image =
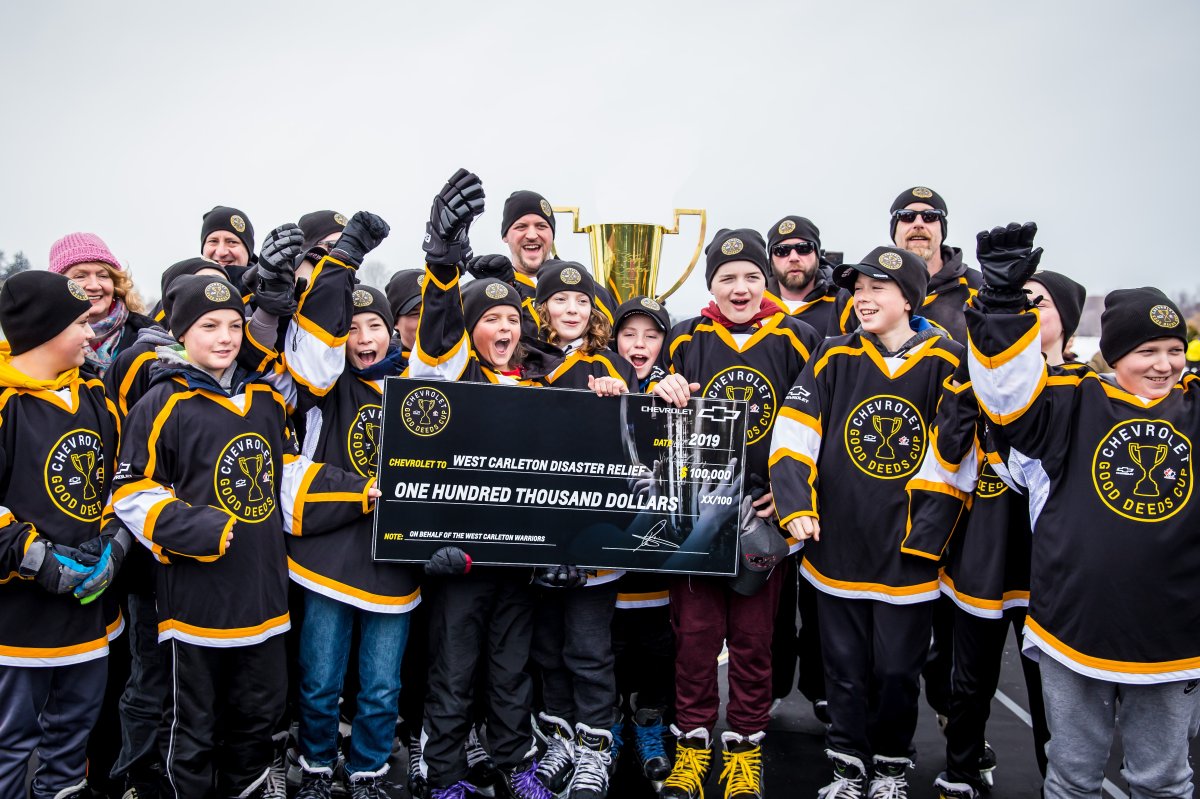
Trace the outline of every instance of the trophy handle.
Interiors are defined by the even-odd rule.
[[[706,209],[674,209],[674,226],[670,229],[664,229],[664,234],[679,234],[680,217],[684,215],[694,215],[700,217],[699,239],[690,263],[676,282],[662,294],[655,298],[659,303],[663,301],[680,288],[693,271],[698,262],[703,250],[706,232]]]
[[[580,226],[579,207],[554,206],[551,211],[555,214],[571,214],[573,221],[573,233],[590,233],[590,227],[584,228]],[[555,259],[559,257],[557,252],[556,243],[552,242],[552,254]]]

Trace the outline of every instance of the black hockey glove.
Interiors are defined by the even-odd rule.
[[[540,585],[553,588],[576,588],[585,585],[587,581],[587,572],[572,565],[561,565],[538,569],[535,575],[535,582]]]
[[[48,539],[38,536],[29,547],[19,567],[19,575],[28,578],[33,578],[38,585],[52,594],[65,594],[73,591],[90,576],[97,562],[96,558],[69,546],[56,544]]]
[[[427,263],[448,266],[466,263],[472,256],[468,235],[470,223],[483,212],[485,196],[482,184],[478,176],[459,168],[434,198],[423,244]]]
[[[80,545],[79,550],[97,559],[91,573],[74,591],[74,595],[81,600],[81,604],[88,604],[97,598],[110,584],[123,563],[132,542],[131,534],[119,521],[113,520],[107,524],[102,535]]]
[[[303,252],[304,234],[296,224],[285,223],[270,232],[263,243],[256,268],[257,274],[257,284],[252,287],[256,294],[290,292],[295,282],[295,270],[296,258]]]
[[[1033,307],[1024,289],[1024,284],[1036,270],[1043,252],[1042,248],[1033,249],[1033,244],[1037,229],[1036,223],[1029,222],[1022,225],[1011,223],[1005,228],[998,227],[977,234],[977,256],[984,279],[984,283],[976,299],[976,305],[985,312],[1002,313],[1015,313]]]
[[[354,268],[360,267],[366,255],[377,247],[390,234],[390,226],[380,217],[370,212],[360,211],[355,213],[346,226],[330,253],[333,257]]]
[[[425,566],[425,573],[434,576],[453,576],[466,574],[470,571],[472,563],[470,556],[458,547],[448,546],[435,551]]]
[[[514,279],[514,269],[509,257],[501,254],[479,256],[472,258],[467,265],[467,272],[477,279],[495,278],[510,284]]]

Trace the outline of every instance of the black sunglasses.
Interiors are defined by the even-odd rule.
[[[894,216],[901,222],[908,224],[914,222],[919,214],[925,223],[930,224],[941,220],[946,216],[946,212],[938,209],[916,210],[902,209],[894,212]]]
[[[799,255],[807,255],[813,253],[815,249],[815,245],[807,241],[801,241],[801,242],[789,244],[779,244],[772,247],[771,250],[772,254],[777,257],[787,257],[793,250]]]

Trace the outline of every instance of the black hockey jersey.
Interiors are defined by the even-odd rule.
[[[971,335],[969,361],[974,391],[990,420],[1001,427],[1010,447],[1009,470],[1028,490],[1033,536],[1029,609],[1024,642],[1025,651],[1048,655],[1081,674],[1125,684],[1200,679],[1200,508],[1193,498],[1194,476],[1193,442],[1200,436],[1200,379],[1188,374],[1161,400],[1146,401],[1091,372],[1051,373],[1040,354],[1038,313],[986,314],[968,308],[967,321]]]
[[[120,633],[120,614],[106,615],[104,601],[83,605],[72,594],[54,595],[17,573],[28,548],[39,534],[55,543],[75,547],[99,535],[104,521],[111,512],[109,498],[119,427],[117,412],[98,379],[82,380],[74,369],[53,381],[36,381],[11,367],[7,342],[0,344],[0,609],[0,666],[60,666],[107,656],[109,639]]]
[[[229,390],[192,365],[175,361],[156,364],[152,387],[130,412],[115,480],[114,507],[123,522],[163,565],[157,570],[158,640],[174,638],[203,646],[225,647],[253,645],[289,629],[284,531],[298,536],[329,531],[352,522],[370,509],[366,491],[374,481],[297,455],[289,433],[283,397],[257,375],[236,371]]]
[[[846,332],[842,326],[848,317],[851,300],[849,292],[838,288],[832,279],[832,270],[829,266],[822,264],[818,268],[811,291],[807,293],[802,301],[789,301],[782,298],[777,279],[773,277],[769,282],[768,291],[765,296],[790,315],[809,324],[822,336],[835,336]]]
[[[771,473],[776,508],[783,525],[801,516],[819,517],[822,529],[820,540],[807,542],[801,567],[802,575],[824,593],[904,604],[933,600],[938,594],[938,562],[952,530],[935,530],[932,535],[910,535],[906,487],[923,463],[938,402],[952,389],[952,379],[962,354],[961,346],[928,329],[898,355],[887,355],[867,336],[855,334],[825,340],[788,394],[771,442]]]
[[[317,263],[286,338],[285,361],[296,382],[311,389],[300,392],[300,408],[306,420],[302,451],[305,456],[373,479],[377,472],[377,446],[382,426],[382,375],[374,380],[354,374],[346,360],[345,345],[355,310],[355,271],[328,256]],[[364,610],[383,613],[401,613],[414,609],[420,602],[419,580],[415,567],[372,560],[372,517],[363,515],[337,531],[323,535],[289,537],[287,544],[290,579],[310,590]]]
[[[745,401],[748,411],[745,472],[748,483],[755,477],[765,483],[769,476],[770,435],[785,397],[822,338],[810,325],[780,312],[761,320],[744,333],[736,333],[711,318],[700,316],[680,323],[671,330],[667,345],[670,370],[701,386],[700,396]],[[798,551],[800,542],[789,538],[790,549]]]

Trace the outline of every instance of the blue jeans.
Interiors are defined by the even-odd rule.
[[[360,687],[352,727],[351,750],[346,755],[346,768],[349,775],[381,773],[391,753],[398,713],[398,698],[401,682],[400,669],[409,629],[409,614],[389,614],[366,611],[306,589],[305,594],[305,614],[300,639],[300,714],[299,735],[300,753],[311,768],[332,768],[337,758],[338,702],[348,664],[352,631],[357,618],[360,632],[358,670]]]

